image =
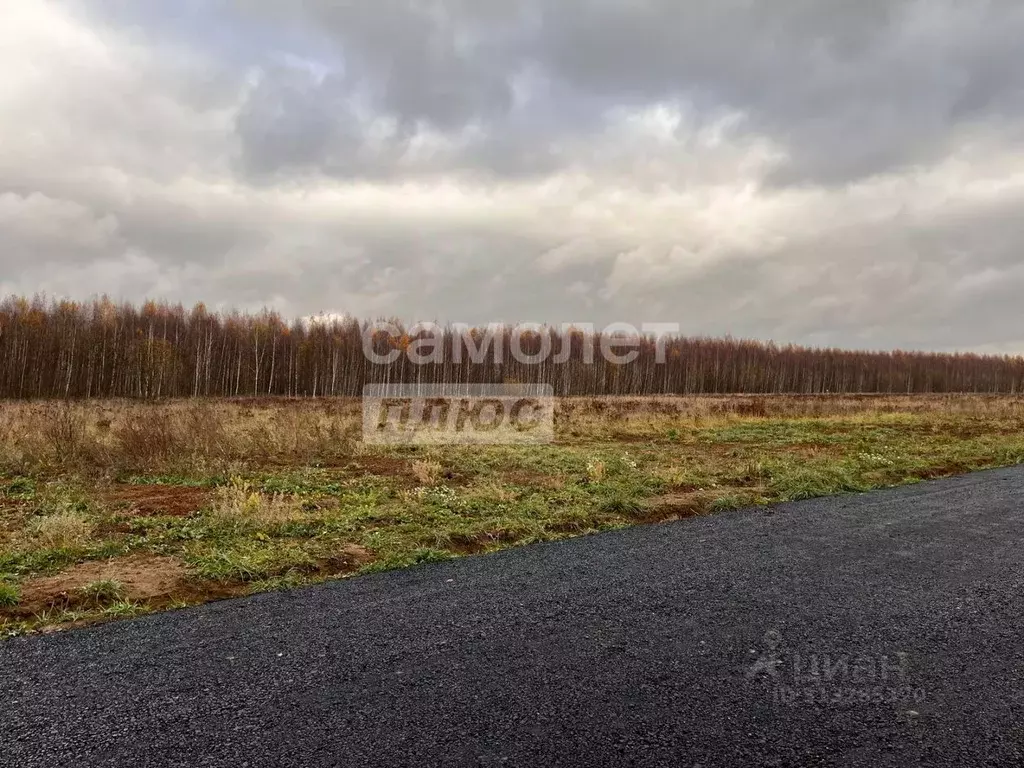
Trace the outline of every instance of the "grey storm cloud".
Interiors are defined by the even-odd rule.
[[[1017,213],[1024,202],[1024,7],[1007,0],[849,2],[810,0],[683,2],[679,0],[331,0],[35,1],[13,5],[0,32],[0,238],[0,292],[167,299],[249,309],[271,306],[294,316],[325,312],[449,321],[679,322],[686,331],[836,345],[1024,352],[1024,332],[1017,325],[1024,232]]]
[[[460,160],[510,172],[502,163],[518,136],[533,144],[584,137],[600,130],[602,112],[616,105],[642,106],[668,100],[684,100],[705,111],[740,110],[749,116],[749,129],[772,137],[790,154],[775,180],[844,182],[891,168],[933,160],[958,140],[957,126],[985,119],[1013,119],[1021,114],[1024,79],[1019,41],[1024,33],[1024,7],[1012,2],[870,1],[865,3],[727,0],[712,2],[585,0],[507,2],[432,2],[337,3],[305,2],[288,17],[332,39],[346,64],[346,76],[326,79],[323,84],[254,94],[255,101],[290,102],[289,128],[324,149],[328,124],[334,125],[340,145],[354,143],[345,120],[325,120],[324,110],[334,101],[364,90],[373,106],[409,131],[422,122],[446,132],[477,122],[492,130],[488,140],[507,151],[491,156],[476,145]],[[516,84],[528,89],[532,74],[534,90],[517,106]],[[531,134],[530,127],[541,122],[548,135]],[[274,153],[257,144],[263,162]]]

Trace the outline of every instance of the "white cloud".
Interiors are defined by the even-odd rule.
[[[134,300],[149,296],[254,309],[267,304],[299,318],[320,312],[460,321],[681,321],[686,330],[832,344],[1010,349],[1018,340],[1014,327],[1024,275],[1017,267],[1024,236],[1017,214],[1024,197],[1024,132],[1020,132],[1009,30],[1024,29],[1013,6],[906,5],[884,19],[864,9],[836,19],[780,3],[779,18],[817,29],[819,42],[808,47],[756,11],[722,4],[721,28],[670,33],[675,4],[604,8],[586,29],[549,3],[467,4],[450,0],[445,15],[403,17],[394,3],[381,8],[255,3],[231,18],[232,43],[206,35],[213,7],[191,6],[197,34],[173,30],[164,4],[139,3],[130,22],[101,13],[98,4],[19,3],[0,29],[0,106],[6,122],[0,149],[0,290],[78,295],[105,292]],[[416,82],[428,87],[436,103],[410,90]],[[601,52],[622,64],[617,70],[597,62]],[[629,45],[643,27],[647,45]],[[353,45],[353,28],[370,37]]]

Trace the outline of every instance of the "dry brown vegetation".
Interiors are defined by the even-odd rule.
[[[0,401],[0,467],[11,473],[41,467],[90,472],[144,470],[205,469],[224,472],[240,466],[281,466],[347,464],[361,457],[361,402],[358,398],[302,399],[278,398],[248,399],[243,398],[151,401]],[[1024,397],[957,395],[901,396],[869,395],[797,395],[735,396],[561,398],[555,415],[561,441],[618,438],[626,440],[644,438],[644,424],[659,428],[666,419],[690,427],[729,418],[782,419],[849,417],[861,414],[889,414],[962,416],[973,419],[1018,417],[1024,410]],[[433,461],[417,461],[409,472],[421,485],[435,482],[442,468]],[[385,464],[393,459],[369,454],[370,472],[388,474]]]
[[[887,486],[1024,460],[1024,397],[950,396],[736,396],[562,399],[556,409],[556,442],[550,445],[391,447],[362,445],[360,400],[348,399],[0,402],[0,634],[70,626],[234,596],[637,524],[671,520],[750,505]]]
[[[139,401],[14,401],[0,404],[0,465],[17,472],[41,466],[84,470],[122,470],[185,467],[228,469],[235,463],[282,463],[330,462],[351,456],[360,432],[359,401],[353,400],[281,401],[166,401],[158,403]]]

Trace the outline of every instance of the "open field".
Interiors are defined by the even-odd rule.
[[[360,444],[360,402],[354,399],[30,402],[0,404],[0,635],[74,626],[224,598],[643,523],[654,523],[745,506],[876,488],[1024,461],[1024,396],[735,396],[688,398],[571,398],[558,403],[555,444],[529,447],[371,447]]]

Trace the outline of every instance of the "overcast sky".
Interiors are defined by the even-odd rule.
[[[1024,351],[1024,3],[1006,0],[226,0],[0,0],[0,293],[204,301],[213,308],[275,308],[291,317],[326,312],[460,322],[679,322],[685,332],[857,347]]]

